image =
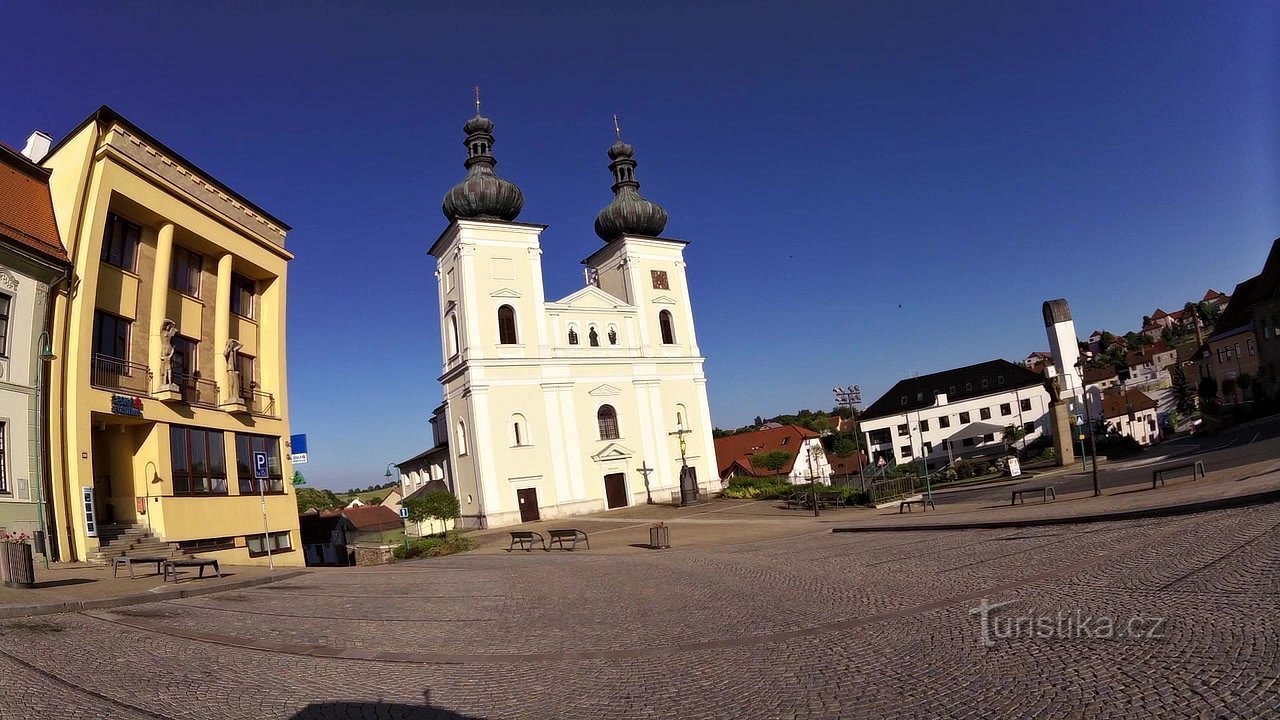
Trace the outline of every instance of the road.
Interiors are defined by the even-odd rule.
[[[1162,466],[1197,460],[1205,463],[1207,472],[1275,459],[1280,462],[1280,415],[1214,435],[1200,438],[1183,437],[1148,449],[1138,457],[1099,468],[1099,484],[1103,491],[1151,483],[1152,470]],[[1092,473],[1077,472],[1044,479],[1029,478],[1025,484],[1004,484],[995,487],[989,486],[935,493],[934,500],[939,504],[975,503],[988,504],[1007,503],[1012,489],[1022,486],[1030,487],[1051,486],[1060,495],[1092,490]]]

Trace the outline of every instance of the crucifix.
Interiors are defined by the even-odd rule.
[[[678,422],[677,431],[667,433],[678,438],[682,466],[680,476],[681,505],[695,504],[699,502],[697,485],[692,479],[690,469],[687,464],[686,454],[687,444],[685,436],[692,431],[683,428],[683,424]]]
[[[616,113],[613,115],[613,119],[615,128],[615,134],[617,139],[621,141],[620,132],[620,127],[618,117]]]
[[[477,85],[474,89],[476,110],[477,115],[480,115],[480,90]]]
[[[644,483],[646,490],[646,503],[651,505],[653,502],[650,490],[650,486],[649,475],[656,469],[647,467],[647,462],[638,468],[638,472],[642,474],[644,479]]]

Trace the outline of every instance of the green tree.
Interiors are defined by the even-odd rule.
[[[1198,387],[1198,393],[1202,401],[1206,403],[1211,403],[1216,402],[1219,390],[1218,383],[1212,377],[1208,377],[1201,380]]]
[[[750,461],[753,467],[772,472],[776,474],[782,470],[792,458],[792,454],[782,450],[776,450],[765,453],[758,453],[754,454],[750,457]]]
[[[764,423],[764,419],[760,416],[755,416],[753,425],[756,427],[762,426]]]
[[[421,498],[406,499],[402,502],[402,506],[408,509],[408,520],[415,523],[419,523],[430,520],[438,520],[443,522],[457,518],[460,513],[460,504],[458,498],[448,491],[439,490],[424,494]]]
[[[306,487],[298,487],[295,492],[299,513],[314,509],[319,511],[341,508],[344,504],[331,490]]]
[[[1195,401],[1190,384],[1186,376],[1184,368],[1176,365],[1171,373],[1171,390],[1175,399],[1175,407],[1178,413],[1185,415],[1191,415],[1195,409]]]
[[[1002,433],[1002,440],[1006,448],[1025,438],[1026,432],[1023,427],[1013,424],[1009,424],[1004,429]]]
[[[1149,315],[1144,315],[1142,319],[1142,323],[1143,329],[1153,324],[1153,318]]]

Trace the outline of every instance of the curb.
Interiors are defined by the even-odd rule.
[[[306,571],[287,571],[276,575],[245,579],[220,585],[191,588],[176,587],[159,592],[147,592],[99,599],[48,603],[29,605],[14,605],[0,606],[0,619],[10,619],[43,615],[75,612],[98,609],[108,609],[140,604],[194,597],[227,591],[247,588],[281,581],[304,575]]]
[[[1181,504],[1129,510],[1098,513],[1088,515],[991,521],[940,523],[924,525],[904,525],[832,528],[832,533],[853,533],[987,529],[1020,528],[1168,517],[1261,504],[1280,502],[1280,488],[1255,493]]]

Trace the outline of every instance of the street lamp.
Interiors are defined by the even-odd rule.
[[[852,385],[847,387],[837,386],[833,389],[836,399],[837,405],[846,405],[850,408],[853,425],[855,444],[855,450],[857,458],[860,481],[862,491],[866,493],[866,486],[860,447],[860,432],[857,422],[857,404],[861,403],[861,393],[859,385]]]
[[[1092,479],[1094,496],[1101,496],[1098,476],[1096,444],[1095,434],[1091,414],[1089,393],[1087,387],[1082,388],[1082,394],[1086,423],[1089,429],[1090,451],[1092,462]],[[1077,359],[1076,365],[1080,378],[1084,376],[1084,363],[1094,355],[1090,350]]]
[[[56,359],[56,355],[52,352],[49,332],[41,332],[37,342],[40,348],[36,372],[35,449],[35,467],[34,471],[40,533],[44,540],[43,556],[45,569],[49,570],[49,556],[52,544],[46,523],[45,494],[44,482],[42,476],[43,454],[41,446],[42,425],[41,416],[44,394],[43,388],[44,370],[46,364]]]

